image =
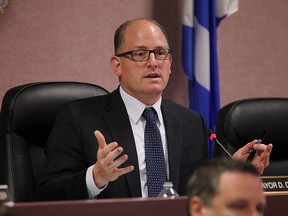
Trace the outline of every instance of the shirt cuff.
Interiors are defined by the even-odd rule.
[[[91,199],[95,198],[106,188],[108,184],[104,187],[100,189],[97,187],[94,181],[93,176],[93,169],[94,165],[93,165],[89,167],[86,172],[86,185],[88,193],[89,199]]]

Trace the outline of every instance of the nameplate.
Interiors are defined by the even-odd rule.
[[[288,176],[263,176],[261,177],[262,181],[262,185],[265,193],[271,194],[269,193],[276,194],[288,194]]]

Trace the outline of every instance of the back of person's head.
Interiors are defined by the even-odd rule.
[[[211,160],[197,169],[188,181],[187,190],[188,199],[190,200],[192,196],[198,196],[206,205],[210,205],[211,200],[217,193],[220,180],[220,176],[225,172],[233,172],[248,173],[259,177],[259,173],[257,169],[250,163],[238,160],[233,160],[226,158],[220,158]]]

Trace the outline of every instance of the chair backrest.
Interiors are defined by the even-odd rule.
[[[263,143],[267,144],[271,142],[273,145],[273,149],[271,155],[269,167],[265,169],[263,175],[288,175],[288,143],[287,139],[288,129],[288,98],[249,98],[251,99],[238,100],[227,105],[220,109],[218,116],[216,127],[216,133],[219,140],[228,150],[232,154],[247,143],[254,139],[260,139],[266,127],[268,127],[268,133]],[[214,153],[216,157],[220,155],[224,152],[216,145]]]
[[[15,87],[7,91],[3,99],[1,111],[0,121],[0,184],[7,184],[14,202],[34,201],[35,186],[45,159],[44,150],[45,144],[53,125],[57,113],[62,105],[67,102],[73,100],[107,94],[109,92],[98,85],[76,82],[40,82],[27,84]]]

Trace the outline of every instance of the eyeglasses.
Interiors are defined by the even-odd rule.
[[[164,49],[146,50],[135,50],[122,53],[118,54],[115,55],[119,57],[130,55],[132,60],[138,62],[147,61],[149,58],[151,53],[153,53],[154,54],[156,59],[159,60],[165,60],[169,59],[172,54],[172,50],[168,48],[169,49]]]

